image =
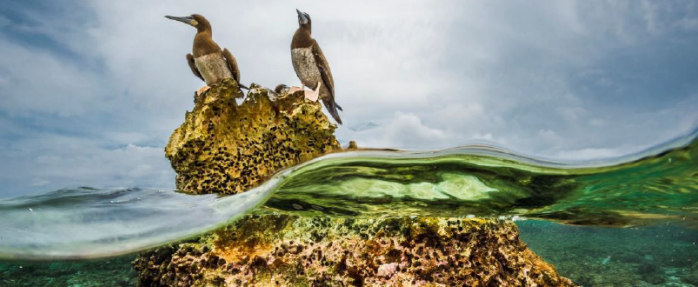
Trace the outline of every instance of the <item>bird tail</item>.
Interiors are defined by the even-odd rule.
[[[336,122],[342,125],[342,121],[338,113],[337,109],[342,110],[342,108],[332,99],[330,100],[324,100],[323,103],[329,112]]]
[[[240,83],[238,83],[238,86],[242,89],[248,90],[250,89],[246,86]]]

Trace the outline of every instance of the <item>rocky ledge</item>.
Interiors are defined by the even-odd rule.
[[[144,253],[133,264],[139,272],[141,286],[575,286],[570,280],[559,276],[553,267],[531,251],[520,239],[517,226],[509,221],[455,218],[422,218],[416,217],[368,219],[303,217],[277,214],[250,215],[232,225],[194,241],[163,247]]]
[[[208,193],[231,194],[243,192],[258,185],[279,170],[339,149],[339,143],[334,136],[335,125],[323,114],[319,103],[306,100],[302,92],[290,94],[277,94],[253,84],[245,98],[233,79],[226,79],[195,99],[195,108],[186,114],[184,123],[174,131],[165,150],[166,156],[177,174],[176,181],[177,188],[182,191],[198,194]],[[244,98],[239,106],[235,99]]]
[[[375,218],[304,217],[266,212],[241,218],[232,225],[190,241],[162,247],[142,253],[133,263],[142,286],[573,286],[572,282],[558,275],[554,268],[535,254],[520,240],[516,225],[506,221],[454,218]],[[333,133],[336,128],[322,112],[320,104],[306,100],[302,92],[277,94],[254,84],[240,105],[236,100],[244,97],[234,80],[227,79],[195,99],[195,108],[186,114],[185,122],[173,133],[166,148],[166,155],[177,174],[177,189],[192,193],[236,194],[255,187],[279,170],[339,149],[339,144]]]

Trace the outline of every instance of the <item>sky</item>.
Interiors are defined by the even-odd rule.
[[[553,159],[588,159],[613,157],[633,153],[685,134],[696,127],[698,114],[698,1],[503,1],[495,0],[453,1],[151,1],[0,1],[0,197],[32,194],[75,186],[174,188],[174,176],[163,150],[171,132],[183,122],[185,111],[193,109],[193,92],[204,85],[187,67],[185,55],[190,52],[195,28],[167,19],[163,15],[203,14],[212,23],[214,40],[234,54],[241,70],[241,82],[273,87],[280,83],[299,85],[291,64],[290,41],[297,27],[296,8],[311,14],[314,35],[328,60],[334,77],[337,102],[344,108],[343,122],[335,134],[343,144],[355,139],[359,146],[416,149],[438,149],[485,141],[522,153]]]

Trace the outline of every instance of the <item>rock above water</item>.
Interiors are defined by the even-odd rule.
[[[530,250],[519,238],[518,227],[509,221],[455,218],[399,218],[367,219],[306,217],[289,215],[269,214],[260,216],[247,216],[233,225],[191,242],[164,247],[142,254],[133,264],[139,272],[141,286],[575,286],[571,281],[558,275],[555,269]]]
[[[132,264],[139,273],[139,286],[574,286],[572,282],[558,275],[554,268],[535,254],[519,239],[518,228],[510,221],[455,218],[375,218],[301,217],[294,215],[271,213],[262,208],[230,225],[191,241],[162,247],[141,254]],[[302,92],[276,94],[254,84],[240,105],[235,100],[244,97],[234,80],[226,79],[195,99],[195,108],[186,114],[185,121],[172,135],[164,152],[177,174],[177,189],[192,193],[236,194],[255,187],[279,170],[339,149],[339,143],[333,133],[336,128],[322,112],[320,104],[306,100]],[[349,148],[357,149],[355,142]]]
[[[232,194],[243,192],[260,184],[279,170],[339,149],[339,143],[334,136],[335,127],[323,113],[319,103],[306,100],[302,92],[278,95],[264,88],[252,85],[247,96],[243,95],[234,80],[226,79],[195,99],[195,106],[192,112],[187,112],[184,123],[174,131],[165,149],[166,155],[177,174],[176,183],[178,189],[190,193],[201,194],[205,193]],[[244,97],[243,101],[239,106],[235,99]]]

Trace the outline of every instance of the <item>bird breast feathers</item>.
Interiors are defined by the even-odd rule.
[[[226,62],[223,57],[222,53],[213,53],[198,57],[197,56],[194,60],[197,68],[206,81],[209,85],[214,83],[225,78],[232,78],[232,74],[228,67]]]
[[[311,47],[305,48],[298,48],[292,49],[292,55],[294,67],[299,78],[303,81],[305,85],[310,87],[314,87],[321,78],[319,70]]]

